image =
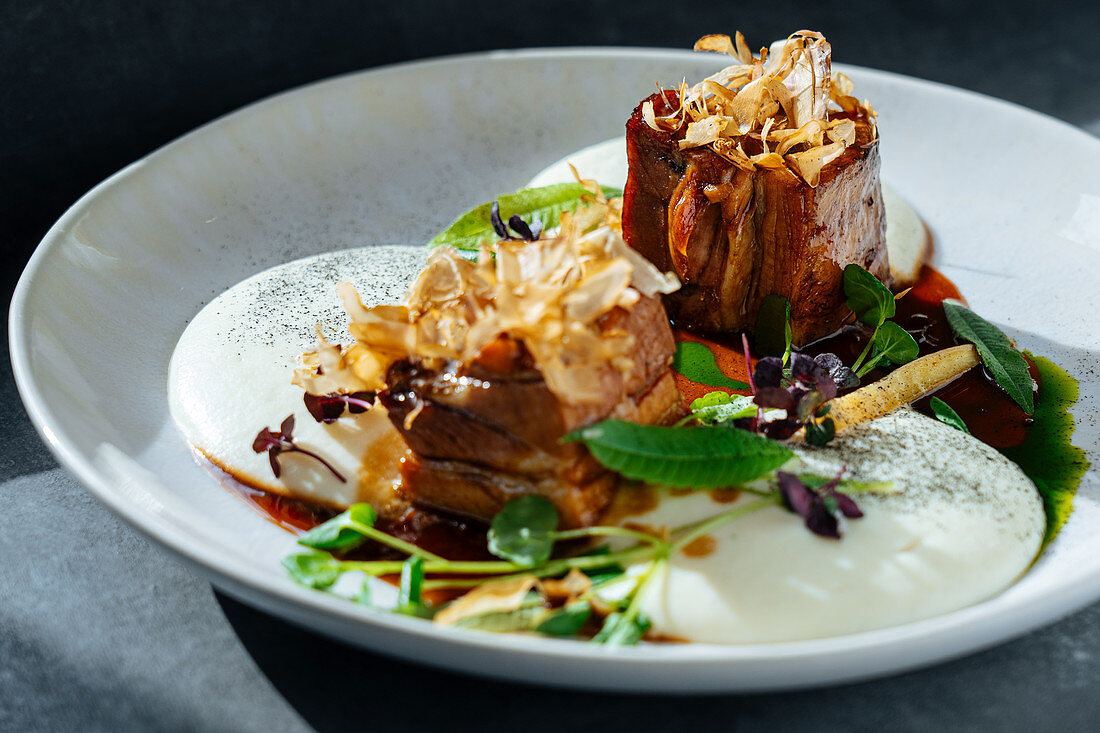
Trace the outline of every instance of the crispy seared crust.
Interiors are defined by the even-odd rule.
[[[665,296],[665,306],[677,325],[708,333],[751,332],[761,300],[773,292],[787,297],[792,307],[792,336],[798,345],[835,331],[849,314],[843,304],[842,271],[847,264],[858,263],[889,284],[890,273],[885,241],[885,215],[879,180],[878,143],[869,124],[855,116],[857,142],[822,169],[818,185],[813,188],[784,168],[740,168],[706,147],[680,151],[677,141],[683,130],[655,130],[644,121],[640,104],[626,125],[629,173],[624,196],[623,220],[625,241],[662,270],[674,270],[685,283],[679,291]],[[675,92],[663,92],[646,99],[664,111],[674,104]]]
[[[521,350],[498,344],[484,360],[449,371],[428,370],[406,361],[393,365],[386,380],[391,386],[380,395],[394,425],[401,432],[413,453],[403,466],[403,490],[414,503],[488,521],[511,498],[533,494],[544,495],[556,504],[565,527],[583,527],[596,521],[612,497],[618,478],[595,461],[581,443],[560,441],[568,432],[610,417],[644,423],[664,423],[678,418],[684,409],[670,369],[675,342],[661,302],[657,297],[643,297],[630,311],[614,310],[599,324],[605,332],[626,332],[634,336],[633,367],[626,375],[610,366],[604,376],[606,400],[600,405],[574,405],[557,399]]]

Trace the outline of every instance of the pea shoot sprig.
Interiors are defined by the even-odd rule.
[[[586,628],[593,644],[628,645],[639,642],[651,626],[641,607],[646,594],[668,566],[670,560],[696,540],[740,518],[769,507],[783,507],[801,517],[807,529],[822,537],[840,539],[838,519],[862,516],[849,492],[888,490],[890,486],[779,471],[766,477],[762,488],[746,488],[746,499],[725,511],[657,535],[617,525],[558,530],[559,514],[548,498],[528,495],[511,501],[495,516],[487,536],[488,550],[500,560],[452,561],[377,529],[375,512],[368,504],[357,504],[297,539],[308,551],[291,554],[282,563],[294,580],[313,589],[332,590],[343,576],[356,572],[365,577],[353,599],[363,605],[383,607],[372,600],[370,578],[400,575],[397,599],[387,610],[455,626],[495,631],[525,631],[551,636],[576,636]],[[344,557],[348,551],[371,541],[407,555],[405,560],[357,560]],[[581,554],[554,556],[555,544],[579,540],[611,541]],[[438,607],[427,602],[425,593],[441,590],[462,592],[456,600]]]

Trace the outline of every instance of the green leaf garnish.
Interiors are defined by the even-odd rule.
[[[588,619],[591,613],[591,606],[587,601],[578,600],[559,609],[549,612],[535,628],[538,633],[551,636],[571,636],[579,632]]]
[[[607,420],[568,434],[563,441],[582,441],[600,463],[628,478],[682,488],[717,488],[739,485],[776,469],[792,457],[793,453],[780,443],[742,430],[733,430],[723,427],[667,427],[638,424],[616,420]]]
[[[576,209],[591,194],[580,183],[564,183],[522,190],[498,197],[501,218],[506,222],[512,215],[518,215],[531,225],[537,220],[544,230],[558,226],[562,213]],[[490,214],[493,202],[489,201],[463,214],[429,242],[430,247],[450,245],[460,249],[476,251],[483,241],[496,239],[490,219]],[[622,190],[601,185],[604,195],[609,198],[622,195]]]
[[[341,562],[327,552],[313,552],[292,554],[282,560],[282,565],[296,582],[311,588],[323,589],[332,586],[344,571]]]
[[[781,357],[784,364],[789,360],[792,340],[792,333],[790,323],[790,302],[786,297],[776,294],[769,294],[762,300],[757,316],[754,333],[754,341],[759,356],[768,356]]]
[[[403,563],[401,571],[397,605],[395,610],[399,613],[425,618],[429,618],[433,615],[431,609],[427,608],[423,601],[422,590],[424,579],[423,558],[416,556],[410,558]]]
[[[488,535],[488,547],[490,552],[498,557],[526,566],[535,566],[545,563],[550,557],[555,539],[555,532],[559,519],[555,506],[545,497],[534,495],[511,500],[494,516]]]
[[[1000,387],[1028,414],[1034,414],[1034,385],[1025,359],[1001,330],[957,301],[944,299],[943,306],[947,320],[958,337],[975,345],[982,362]]]
[[[872,356],[856,372],[857,376],[862,377],[880,364],[892,365],[900,365],[910,362],[919,355],[919,346],[913,337],[909,333],[892,321],[886,321],[880,325],[874,334],[870,343]]]
[[[930,406],[936,419],[956,429],[969,434],[969,430],[958,413],[945,402],[937,397],[932,397],[930,401]]]
[[[672,365],[672,369],[687,378],[698,383],[710,386],[724,387],[735,390],[743,390],[748,388],[748,384],[727,377],[718,366],[713,352],[703,344],[693,341],[681,341],[677,346]]]
[[[702,424],[711,425],[725,423],[739,418],[755,416],[758,408],[755,404],[751,395],[731,395],[724,392],[717,391],[708,393],[692,402],[690,406],[691,414],[687,419],[693,419]]]
[[[854,263],[845,267],[843,274],[843,286],[847,305],[856,315],[861,322],[873,328],[877,328],[887,319],[895,315],[896,307],[893,293],[877,278],[867,270]]]
[[[368,532],[373,526],[377,517],[375,510],[369,503],[362,503],[351,506],[348,510],[316,527],[298,538],[298,544],[317,549],[348,549],[362,543],[367,537]]]
[[[808,420],[805,424],[805,437],[808,444],[816,446],[823,446],[830,442],[835,436],[835,424],[832,418],[826,418],[819,423],[812,419]]]
[[[594,643],[605,644],[611,646],[622,646],[633,645],[639,642],[650,628],[651,623],[645,615],[640,612],[630,615],[620,612],[613,612],[607,616],[600,630],[592,640]]]

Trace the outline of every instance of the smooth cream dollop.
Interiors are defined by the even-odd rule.
[[[401,459],[405,454],[405,445],[381,407],[325,425],[314,421],[303,406],[303,390],[290,382],[301,355],[316,348],[315,325],[319,323],[332,343],[348,343],[347,318],[336,292],[337,282],[348,281],[358,286],[366,304],[400,301],[411,278],[423,267],[428,252],[422,247],[374,247],[327,253],[277,266],[247,279],[214,299],[190,322],[179,341],[170,361],[168,391],[171,413],[187,440],[211,461],[248,484],[274,492],[320,502],[340,508],[365,500],[382,510],[398,501],[394,491]],[[262,426],[276,431],[284,417],[295,415],[295,442],[323,456],[348,480],[341,482],[318,462],[296,453],[281,454],[282,478],[274,477],[265,454],[256,454],[250,446]]]
[[[799,516],[772,506],[727,524],[712,534],[712,552],[700,557],[678,554],[645,597],[642,608],[659,634],[696,641],[722,643],[763,643],[830,637],[898,625],[957,610],[998,594],[1025,572],[1040,549],[1045,529],[1044,507],[1035,486],[1018,467],[995,450],[968,435],[906,408],[848,430],[823,449],[795,444],[801,463],[787,468],[828,476],[846,466],[854,479],[894,482],[894,494],[853,493],[865,517],[844,522],[842,540],[827,539],[809,533]],[[717,504],[706,491],[683,496],[665,496],[654,510],[629,518],[644,525],[678,527],[756,499],[748,494],[731,504]]]

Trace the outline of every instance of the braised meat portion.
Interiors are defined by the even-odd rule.
[[[738,165],[706,146],[681,149],[687,124],[673,129],[655,129],[645,118],[644,108],[650,104],[656,116],[672,115],[680,105],[677,91],[664,91],[641,102],[625,126],[629,172],[624,194],[623,235],[628,244],[663,271],[674,271],[684,284],[679,290],[664,296],[668,313],[679,326],[708,333],[752,332],[762,298],[774,292],[790,300],[793,341],[799,346],[836,330],[849,314],[843,303],[842,272],[846,264],[857,263],[889,284],[890,273],[885,240],[885,211],[880,187],[878,141],[873,126],[858,113],[834,112],[832,119],[851,119],[855,124],[855,141],[821,168],[819,179],[813,187],[785,166]],[[740,141],[745,157],[763,153],[759,139],[744,138]]]
[[[560,438],[571,431],[611,417],[643,423],[665,423],[681,415],[682,403],[670,370],[675,344],[660,298],[647,295],[630,310],[616,309],[601,318],[601,328],[633,336],[632,368],[625,374],[609,366],[602,375],[606,398],[598,403],[570,404],[551,392],[523,344],[503,335],[485,347],[477,359],[466,365],[452,363],[436,370],[405,360],[391,365],[386,381],[390,386],[379,395],[391,420],[414,454],[403,466],[403,488],[414,503],[488,521],[509,499],[532,494],[544,495],[557,505],[564,526],[577,527],[593,524],[611,500],[619,478],[599,465],[580,442],[560,443]]]

